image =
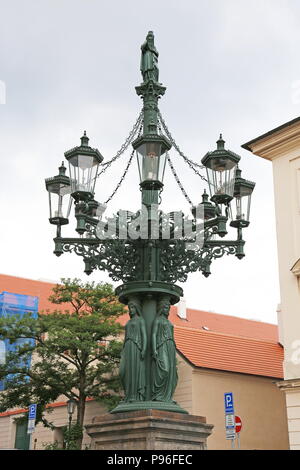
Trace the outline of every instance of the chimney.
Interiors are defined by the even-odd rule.
[[[184,297],[183,298],[182,297],[177,305],[177,314],[180,318],[185,319],[187,319],[186,314],[186,301]]]

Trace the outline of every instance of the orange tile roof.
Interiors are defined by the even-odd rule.
[[[282,370],[283,350],[278,343],[278,329],[277,325],[231,316],[191,309],[187,309],[187,319],[181,319],[177,314],[177,306],[172,306],[169,319],[175,326],[175,337],[178,350],[195,366],[258,375],[283,378]],[[5,291],[15,293],[39,296],[39,311],[48,310],[52,311],[62,306],[52,305],[48,298],[55,284],[48,282],[38,281],[0,274],[0,292]],[[121,316],[118,321],[124,325],[129,318],[127,314]],[[67,304],[62,308],[68,308]]]
[[[283,361],[283,348],[277,343],[273,341],[268,341],[225,334],[193,329],[186,327],[175,326],[175,339],[178,350],[193,364],[198,367],[250,374],[278,378],[283,378],[283,372],[282,363]]]
[[[194,328],[203,330],[203,327],[208,328],[210,331],[232,335],[242,336],[264,340],[268,340],[278,342],[278,326],[276,325],[254,320],[251,320],[233,316],[198,310],[187,308],[187,319],[181,319],[177,314],[177,307],[175,306],[171,308],[169,319],[174,324],[180,326]]]

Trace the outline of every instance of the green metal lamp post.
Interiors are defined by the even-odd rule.
[[[158,108],[158,101],[166,89],[158,80],[157,51],[154,45],[154,35],[150,31],[142,47],[141,66],[143,81],[135,90],[143,101],[143,108],[127,140],[113,159],[105,163],[99,151],[90,147],[86,132],[81,139],[81,145],[65,153],[70,167],[70,179],[60,180],[65,177],[65,167],[57,177],[45,181],[49,194],[58,194],[58,206],[63,195],[60,184],[64,183],[75,205],[76,229],[80,237],[66,238],[61,237],[61,226],[67,224],[68,218],[59,216],[50,217],[50,222],[58,226],[54,252],[58,257],[65,252],[74,252],[83,258],[86,273],[90,274],[95,269],[106,270],[114,281],[123,282],[116,289],[119,300],[128,306],[130,318],[125,328],[125,336],[120,368],[120,374],[124,390],[124,398],[112,412],[156,409],[186,413],[172,398],[177,384],[176,349],[172,324],[168,319],[170,306],[178,302],[184,291],[175,282],[185,282],[190,272],[201,271],[205,277],[210,275],[211,260],[233,253],[239,260],[244,257],[244,242],[241,230],[249,225],[250,198],[255,184],[243,179],[237,167],[240,157],[226,148],[222,135],[217,142],[217,149],[204,155],[201,164],[192,161],[182,153],[169,131]],[[103,216],[106,206],[123,182],[134,155],[136,153],[140,178],[141,209],[136,213],[121,210],[110,219],[104,220]],[[98,178],[123,154],[131,143],[133,148],[127,167],[112,195],[103,205],[94,200],[95,185]],[[159,208],[163,186],[163,179],[167,162],[191,210],[192,217],[187,217],[180,211],[164,214]],[[201,203],[194,205],[185,191],[172,163],[169,152],[172,147],[205,183],[210,195],[204,190]],[[231,216],[230,226],[237,229],[237,236],[235,240],[224,239],[227,233],[227,224]],[[207,171],[207,180],[201,172],[205,167]],[[60,214],[60,205],[55,213]]]
[[[70,449],[71,435],[72,417],[75,410],[77,404],[75,400],[71,399],[70,398],[67,402],[67,406],[68,418],[68,441],[67,448]]]

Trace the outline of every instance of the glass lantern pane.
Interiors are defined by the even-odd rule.
[[[239,197],[236,197],[236,219],[238,220],[243,218],[242,201],[243,198]]]
[[[137,150],[138,161],[139,171],[141,182],[146,180],[157,181],[162,181],[164,172],[165,164],[165,155],[161,155],[161,143],[154,142],[152,143],[146,143],[140,146]]]
[[[159,166],[159,159],[161,158],[156,155],[152,154],[149,154],[143,158],[143,180],[158,180]]]
[[[98,172],[99,163],[97,161],[97,164],[92,167],[90,174],[90,188],[89,190],[93,195],[95,191],[95,186],[97,178]]]
[[[250,205],[251,195],[247,195],[245,196],[237,197],[237,218],[242,220],[249,221],[250,213]],[[238,203],[238,200],[239,201],[241,202]]]
[[[159,172],[158,179],[161,182],[163,182],[165,170],[166,164],[166,157],[167,157],[166,153],[165,153],[160,156]]]
[[[250,218],[250,210],[251,198],[251,194],[247,194],[249,195],[241,196],[239,195],[235,197],[235,201],[232,201],[230,209],[230,216],[233,221],[237,221],[241,220],[244,221],[249,222]]]
[[[233,196],[235,177],[235,167],[227,170],[221,171],[212,170],[211,168],[207,168],[208,178],[211,197],[215,195],[226,195],[231,197]]]
[[[243,199],[246,199],[246,220],[249,221],[250,221],[250,215],[251,199],[251,194],[248,195],[248,196]]]
[[[72,192],[80,191],[89,192],[93,193],[95,185],[98,168],[98,164],[97,160],[95,165],[93,160],[95,159],[88,157],[88,161],[81,162],[81,166],[75,166],[70,162],[71,189]]]
[[[94,156],[90,155],[85,155],[77,154],[79,155],[75,155],[69,159],[69,162],[72,166],[81,168],[82,169],[92,168],[93,166],[98,165],[98,161]]]
[[[230,170],[236,167],[236,162],[227,158],[221,158],[217,157],[215,158],[211,158],[209,162],[205,165],[214,171],[223,172],[227,170]]]
[[[54,182],[50,184],[48,184],[47,189],[49,193],[57,194],[63,196],[69,193],[70,193],[70,186],[66,184]]]
[[[64,198],[63,195],[53,193],[49,193],[50,218],[68,218],[69,216],[71,205],[71,198]]]

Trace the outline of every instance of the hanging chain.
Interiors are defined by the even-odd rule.
[[[105,201],[105,204],[108,204],[113,197],[116,193],[120,187],[126,176],[133,158],[135,152],[134,148],[131,153],[130,157],[124,172],[121,178],[116,187],[109,198]],[[138,137],[139,137],[142,131],[143,125],[141,122],[138,131]],[[142,113],[140,116],[141,117]]]
[[[125,151],[133,140],[136,134],[140,135],[143,125],[143,109],[139,115],[128,137],[115,156],[109,161],[101,165],[102,167],[101,171],[97,174],[97,178],[108,169],[114,161],[116,161]],[[158,112],[159,118],[159,130],[161,134],[162,132],[161,126],[162,126],[167,136],[175,149],[184,160],[190,167],[202,180],[207,182],[206,178],[198,171],[196,167],[203,169],[204,167],[186,157],[181,150],[173,138],[159,110]],[[185,190],[181,182],[171,161],[169,154],[167,152],[167,160],[176,181],[183,195],[189,204],[193,206],[192,202]],[[134,155],[134,149],[131,154],[128,162],[124,172],[121,178],[116,187],[109,198],[105,201],[105,205],[109,203],[120,187],[124,180],[127,174]]]
[[[127,174],[128,170],[133,158],[135,150],[133,150],[131,154],[128,162],[124,172],[121,178],[116,187],[109,198],[105,201],[105,204],[108,204],[113,197],[116,193],[121,185]]]
[[[102,168],[98,173],[96,177],[98,178],[101,174],[105,172],[111,165],[113,163],[124,153],[130,144],[133,140],[135,136],[138,131],[140,132],[141,123],[143,118],[143,110],[142,110],[139,115],[129,135],[126,140],[117,153],[111,160],[102,164],[101,167]]]
[[[167,152],[167,160],[172,172],[177,183],[183,195],[189,204],[193,207],[193,204],[191,200],[183,187],[182,183],[181,183],[174,167],[171,161],[169,154]]]
[[[175,179],[183,195],[189,204],[193,207],[193,204],[191,200],[187,194],[179,178],[173,165],[168,152],[167,152],[166,156],[167,160],[172,172]],[[158,129],[160,134],[162,135],[162,131],[161,124],[162,124],[159,120],[158,125]]]
[[[197,168],[202,169],[206,168],[204,166],[192,161],[192,160],[185,156],[175,141],[170,132],[159,110],[158,113],[160,121],[160,122],[166,134],[173,146],[179,154],[190,167],[203,181],[207,182],[207,180],[197,169]]]

